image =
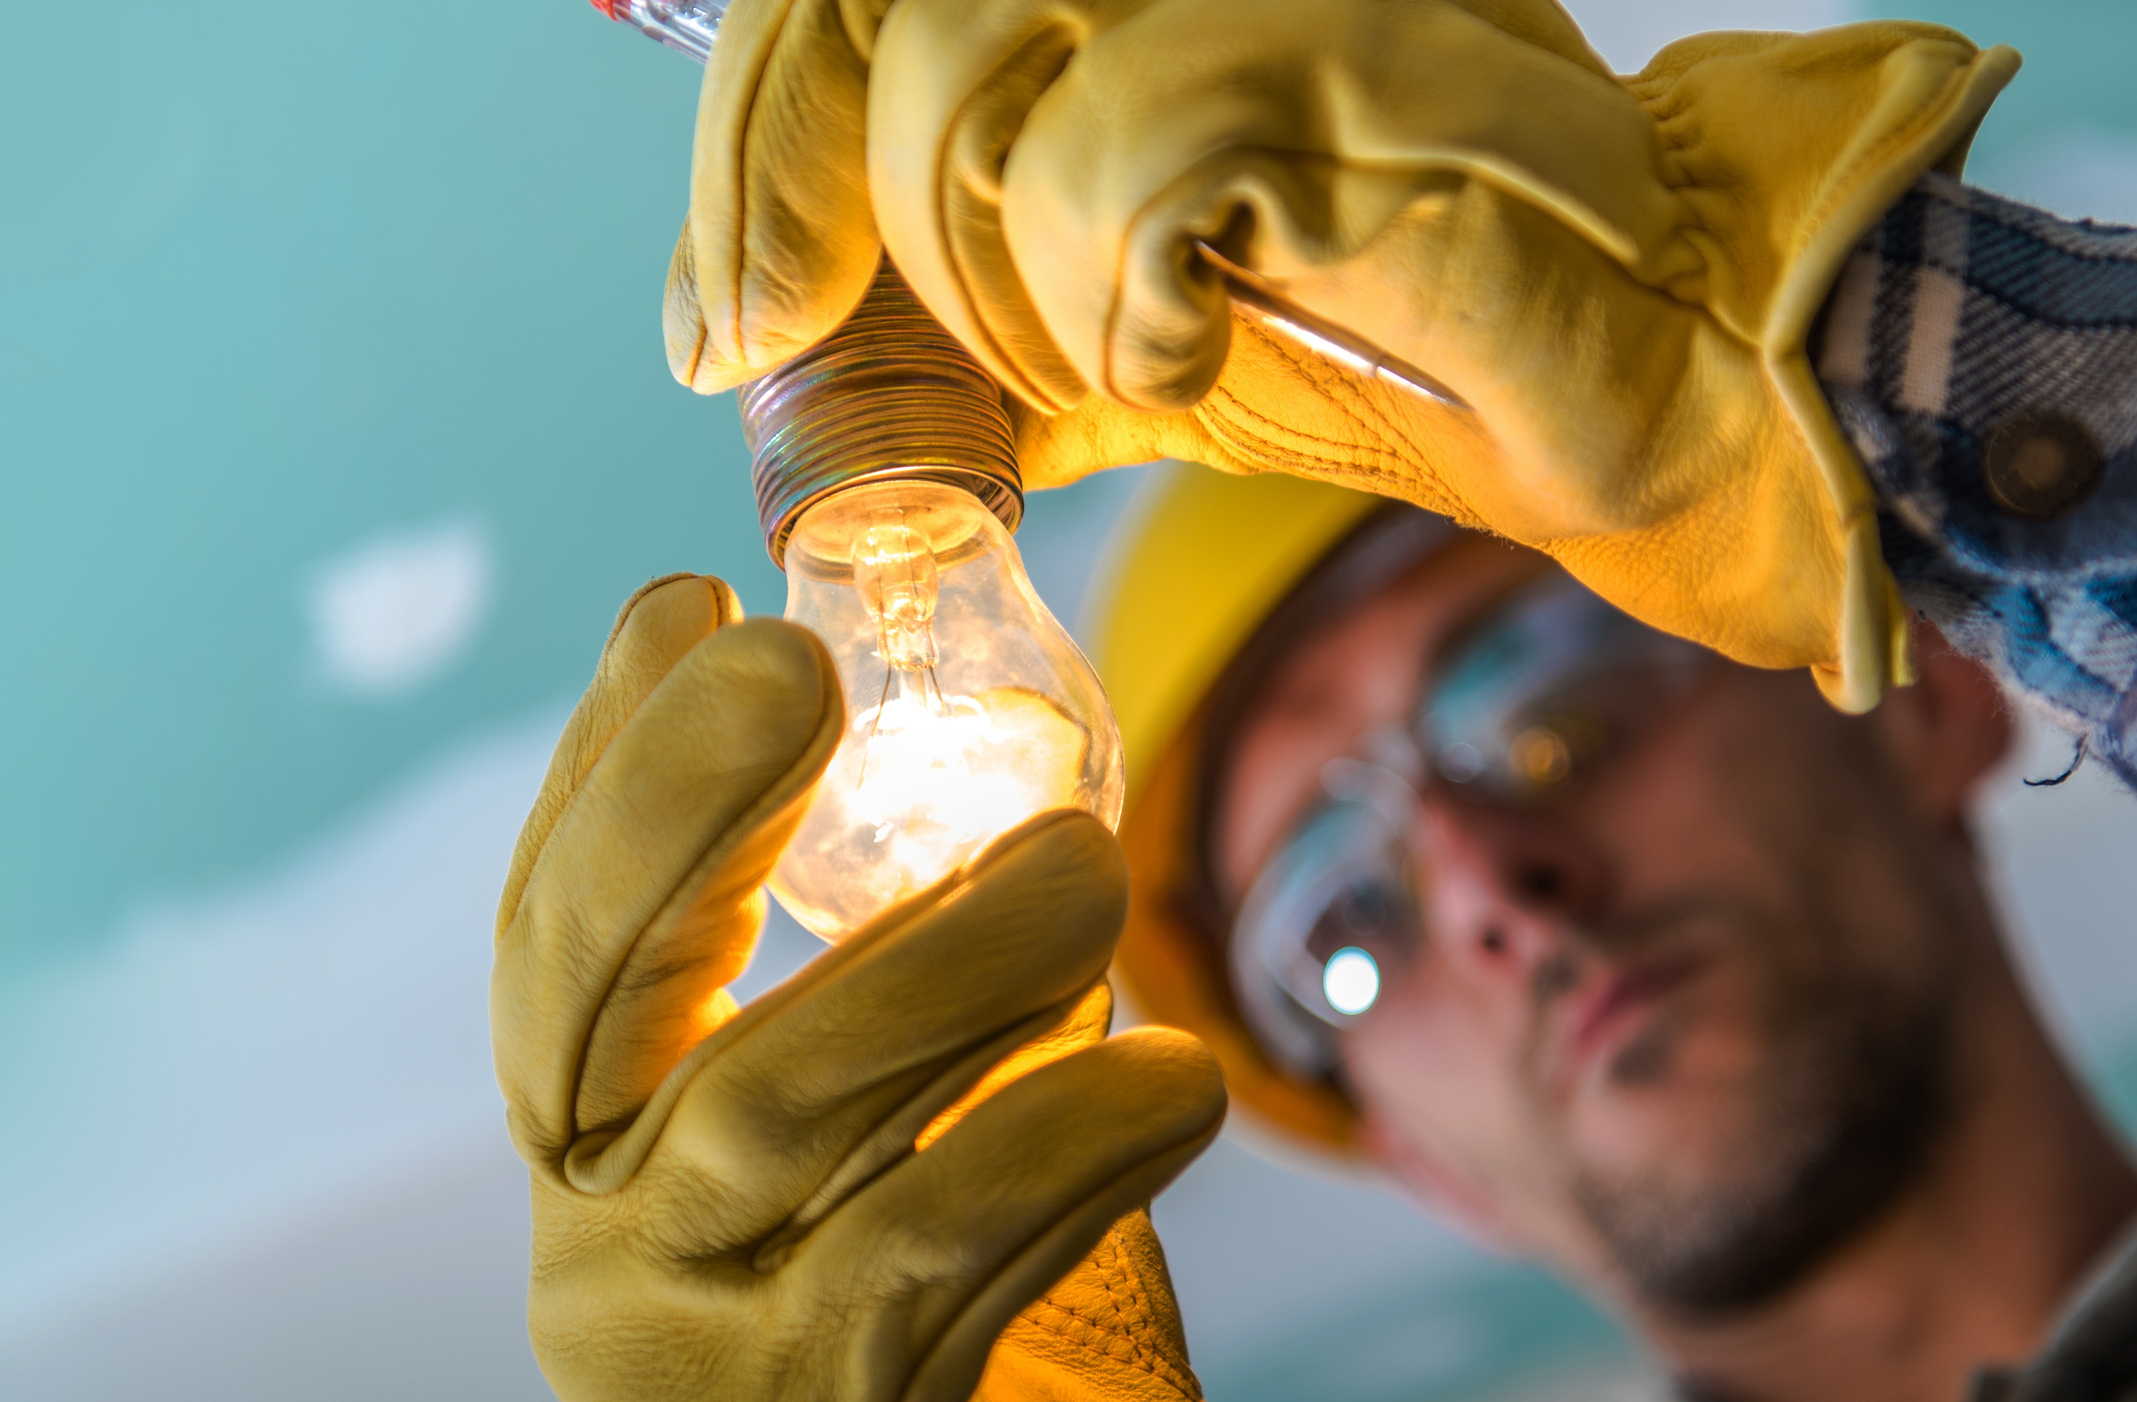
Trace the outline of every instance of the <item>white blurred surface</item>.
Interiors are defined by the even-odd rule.
[[[2067,783],[2053,787],[2026,787],[2024,779],[2049,779],[2067,769],[2073,749],[2068,737],[2036,724],[2025,729],[2011,759],[1980,804],[1978,829],[1986,862],[2006,916],[2006,933],[2031,976],[2043,1009],[2081,1066],[2122,1071],[2137,1057],[2137,923],[2131,916],[2131,872],[2137,868],[2137,800],[2098,766],[2084,765]]]
[[[0,1162],[0,1348],[52,1321],[162,1280],[179,1280],[333,1205],[426,1172],[438,1158],[502,1136],[501,1105],[489,1067],[486,992],[492,912],[519,823],[532,799],[563,716],[552,711],[465,748],[275,873],[215,900],[138,916],[118,941],[89,958],[25,973],[0,987],[0,1093],[19,1126],[43,1126]]]
[[[468,649],[490,608],[496,571],[490,535],[477,524],[456,521],[415,529],[381,532],[318,564],[307,587],[306,604],[318,666],[326,683],[359,699],[388,700],[404,696],[437,677]]]
[[[40,1402],[101,1402],[153,1398],[163,1402],[374,1402],[388,1398],[450,1402],[526,1402],[551,1396],[526,1343],[523,1301],[529,1235],[524,1174],[500,1132],[431,1156],[329,1206],[298,1217],[244,1250],[212,1252],[189,1269],[80,1310],[0,1358],[0,1395]]]

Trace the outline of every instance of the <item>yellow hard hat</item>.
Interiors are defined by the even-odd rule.
[[[1167,465],[1116,543],[1092,606],[1095,661],[1119,720],[1128,766],[1127,800],[1119,830],[1131,871],[1130,912],[1114,968],[1124,993],[1152,1020],[1194,1032],[1219,1056],[1233,1101],[1279,1134],[1346,1157],[1356,1152],[1357,1111],[1334,1085],[1291,1076],[1261,1051],[1235,1007],[1224,949],[1196,917],[1203,730],[1211,690],[1260,627],[1316,567],[1388,502],[1380,497],[1280,474],[1238,477],[1182,463]]]

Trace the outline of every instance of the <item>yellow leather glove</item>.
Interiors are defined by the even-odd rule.
[[[1814,666],[1833,700],[1861,710],[1909,671],[1907,618],[1878,550],[1872,493],[1805,360],[1806,334],[1853,243],[1924,170],[1956,170],[1966,141],[2018,58],[1930,25],[1873,22],[1799,36],[1724,32],[1670,45],[1637,78],[1614,77],[1561,9],[1541,0],[896,0],[873,40],[866,131],[875,220],[891,256],[925,302],[1029,406],[1021,442],[1028,485],[1048,486],[1105,466],[1172,454],[1235,470],[1281,470],[1399,496],[1542,549],[1633,614],[1759,666]],[[1221,284],[1189,251],[1198,237],[1287,288],[1293,300],[1441,379],[1475,408],[1471,415],[1350,374],[1233,320]]]
[[[723,989],[746,966],[764,910],[761,884],[836,745],[844,712],[830,658],[810,633],[778,621],[743,622],[732,592],[714,579],[683,575],[649,585],[624,609],[590,689],[570,721],[519,844],[501,906],[492,994],[494,1052],[514,1143],[531,1168],[534,1230],[529,1316],[536,1356],[560,1398],[641,1402],[914,1402],[981,1397],[1174,1402],[1198,1397],[1145,1203],[1216,1133],[1225,1100],[1212,1058],[1192,1037],[1158,1028],[1107,1039],[1106,967],[1124,914],[1125,870],[1112,835],[1082,813],[1045,814],[1004,838],[959,876],[891,911],[744,1008]]]
[[[857,306],[878,268],[880,248],[869,209],[863,135],[868,58],[887,0],[737,0],[724,14],[703,79],[692,162],[689,211],[672,258],[663,312],[670,368],[680,382],[709,395],[761,376],[827,335]]]

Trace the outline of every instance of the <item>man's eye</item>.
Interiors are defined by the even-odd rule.
[[[1389,900],[1375,884],[1360,884],[1347,889],[1337,902],[1333,913],[1346,929],[1359,938],[1381,934],[1389,920]]]
[[[1360,880],[1342,889],[1324,910],[1306,944],[1314,959],[1326,963],[1344,948],[1359,947],[1389,949],[1405,945],[1412,923],[1407,896],[1390,891],[1378,880]]]

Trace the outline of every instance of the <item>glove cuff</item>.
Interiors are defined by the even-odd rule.
[[[990,1356],[973,1402],[1200,1402],[1204,1393],[1192,1371],[1164,1257],[1146,1210],[1139,1208],[1122,1217],[1084,1260],[1008,1325]]]
[[[1666,47],[1627,87],[1648,109],[1664,142],[1667,179],[1696,217],[1681,234],[1701,253],[1699,274],[1664,280],[1674,294],[1703,303],[1722,326],[1758,350],[1778,396],[1805,438],[1834,514],[1844,569],[1836,662],[1812,668],[1826,697],[1844,711],[1868,711],[1889,686],[1912,680],[1911,633],[1906,610],[1879,550],[1875,493],[1816,382],[1806,351],[1809,332],[1853,246],[1919,177],[1932,169],[1957,176],[1976,128],[2021,61],[2008,45],[1981,50],[1957,32],[1924,23],[1872,22],[1801,35],[1723,33],[1697,36]]]

